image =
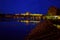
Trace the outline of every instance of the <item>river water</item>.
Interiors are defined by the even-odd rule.
[[[35,29],[36,24],[31,23],[27,25],[26,24],[26,23],[19,22],[15,21],[12,21],[8,22],[10,21],[5,22],[7,21],[3,21],[1,22],[0,23],[0,36],[2,40],[6,40],[4,39],[9,40],[24,40],[24,38],[34,27]]]

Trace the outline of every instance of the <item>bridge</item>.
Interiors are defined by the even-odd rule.
[[[14,19],[18,19],[15,21],[19,22],[23,22],[27,23],[27,24],[31,22],[35,23],[39,23],[42,18],[43,20],[46,19],[54,19],[52,20],[60,19],[60,18],[59,14],[58,16],[50,16],[37,13],[33,13],[33,14],[29,12],[25,12],[27,13],[15,14],[0,14],[0,18],[1,18],[0,21],[3,21],[1,19],[4,18],[8,19],[8,22],[10,18]],[[7,20],[5,20],[5,21],[6,21]],[[4,19],[3,19],[3,20],[4,20]]]

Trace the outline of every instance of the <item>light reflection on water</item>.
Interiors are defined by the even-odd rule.
[[[1,34],[0,35],[3,36],[8,37],[12,37],[14,39],[19,38],[17,39],[23,40],[24,36],[26,36],[30,31],[31,30],[34,28],[35,28],[36,24],[29,23],[27,26],[25,23],[13,21],[7,22],[2,22],[4,21],[0,22],[0,30]]]

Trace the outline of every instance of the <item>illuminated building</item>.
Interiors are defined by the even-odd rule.
[[[55,20],[56,19],[60,19],[60,16],[54,16],[56,15],[52,16],[48,16],[50,15],[43,16],[43,14],[37,14],[39,13],[34,14],[33,12],[33,14],[29,12],[25,12],[27,13],[17,14],[12,15],[14,14],[0,14],[0,18],[4,18],[8,19],[8,22],[10,18],[15,19],[13,20],[18,19],[15,21],[20,22],[25,22],[27,24],[31,22],[35,23],[39,23],[42,17],[43,21],[46,17],[46,19],[51,19]]]

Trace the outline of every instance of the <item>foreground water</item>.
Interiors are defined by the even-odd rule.
[[[37,25],[35,24],[33,24],[31,23],[27,25],[24,23],[19,22],[15,22],[9,21],[11,22],[0,22],[0,40],[24,40],[24,38],[30,31],[31,30]]]

